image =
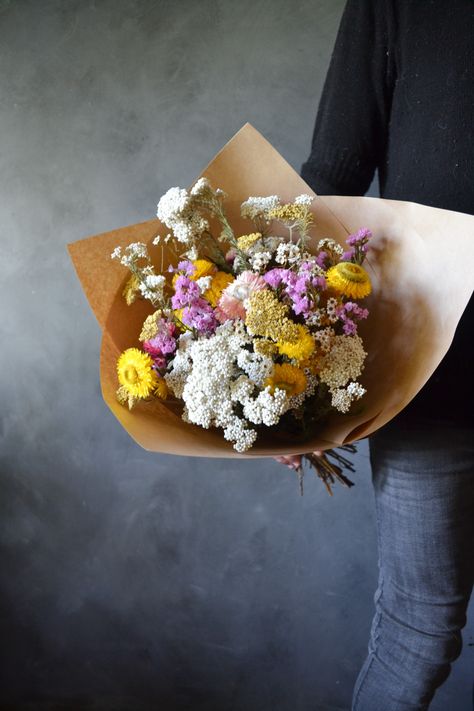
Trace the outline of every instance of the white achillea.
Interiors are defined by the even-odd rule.
[[[336,242],[330,238],[322,238],[318,243],[317,247],[318,251],[322,250],[331,252],[341,257],[345,250]]]
[[[330,350],[335,336],[335,332],[332,328],[328,327],[320,330],[313,333],[313,336],[324,353],[328,353]]]
[[[245,349],[242,349],[237,356],[237,364],[256,385],[261,387],[265,379],[270,376],[273,370],[273,359],[258,353],[252,353]]]
[[[338,335],[334,336],[331,349],[324,359],[324,364],[319,373],[320,380],[329,386],[330,391],[346,386],[349,381],[356,380],[362,371],[365,358],[367,354],[364,350],[362,341],[359,336]]]
[[[314,199],[314,197],[307,194],[301,194],[294,199],[294,203],[303,205],[310,206],[311,204]]]
[[[205,276],[197,279],[196,282],[198,285],[202,293],[206,292],[210,287],[211,285],[212,280],[212,276]]]
[[[275,261],[279,264],[283,265],[290,264],[294,264],[301,260],[300,249],[295,244],[289,243],[281,243],[278,247],[276,252]]]
[[[241,216],[245,218],[254,219],[259,217],[267,219],[267,213],[271,210],[275,208],[280,204],[280,198],[276,195],[271,195],[273,196],[259,197],[251,196],[241,204]]]
[[[352,382],[345,388],[338,388],[332,391],[331,392],[331,404],[339,411],[343,413],[347,413],[351,406],[352,402],[361,398],[365,394],[366,390],[357,382]]]
[[[277,424],[281,416],[288,408],[289,398],[284,390],[276,388],[273,394],[270,391],[270,387],[268,387],[258,393],[257,399],[248,399],[244,402],[243,413],[246,418],[251,422],[255,424],[263,424],[267,426],[271,426]]]
[[[174,236],[178,241],[183,243],[192,247],[194,243],[205,231],[209,229],[209,223],[198,210],[193,198],[186,189],[176,187],[172,187],[161,197],[157,207],[157,216],[160,221],[173,231]]]
[[[265,268],[270,261],[272,257],[271,252],[267,251],[261,251],[263,252],[258,252],[249,258],[250,263],[254,271],[259,271]]]
[[[326,310],[328,318],[331,323],[336,323],[339,318],[336,311],[338,302],[334,297],[330,297],[327,301]]]
[[[245,347],[252,341],[244,329],[230,322],[218,327],[214,336],[197,340],[181,338],[169,373],[164,376],[167,384],[176,396],[183,399],[185,404],[184,420],[208,428],[214,426],[223,428],[225,438],[233,442],[237,451],[245,451],[255,442],[256,432],[250,427],[250,423],[271,425],[276,424],[283,413],[288,409],[289,399],[285,391],[277,389],[273,395],[269,388],[261,389],[264,380],[271,372],[273,367],[272,360],[259,354],[252,353]],[[233,409],[238,404],[242,406],[244,417],[239,417]]]
[[[324,314],[323,309],[317,309],[309,314],[308,316],[305,316],[305,321],[308,326],[320,326],[322,322],[322,318]]]

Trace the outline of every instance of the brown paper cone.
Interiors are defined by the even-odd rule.
[[[308,441],[284,441],[265,434],[246,454],[238,454],[224,438],[220,429],[207,430],[182,422],[177,405],[156,401],[139,403],[131,412],[116,401],[115,394],[117,387],[116,360],[127,347],[139,346],[138,338],[144,318],[152,309],[147,301],[127,307],[121,293],[129,272],[109,258],[114,247],[140,241],[149,244],[156,234],[167,234],[167,229],[156,219],[96,236],[68,245],[71,257],[90,304],[103,330],[100,371],[103,397],[113,413],[136,442],[147,450],[185,455],[215,457],[252,457],[326,449],[367,436],[387,422],[403,409],[428,380],[450,346],[456,327],[474,289],[474,217],[412,203],[362,197],[317,196],[311,206],[316,221],[311,233],[311,245],[314,249],[321,237],[330,237],[343,244],[348,234],[366,226],[374,233],[365,265],[371,276],[373,292],[364,302],[371,314],[359,329],[368,355],[361,382],[368,389],[357,415],[334,415]],[[240,218],[240,204],[250,196],[279,195],[283,201],[290,201],[302,193],[315,194],[286,161],[250,124],[246,124],[224,147],[201,174],[230,196],[225,203],[227,216],[237,234],[248,232],[249,222]],[[158,251],[150,245],[150,254],[158,266]]]

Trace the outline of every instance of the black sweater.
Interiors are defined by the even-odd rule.
[[[310,156],[301,169],[301,176],[319,194],[364,195],[377,169],[381,197],[415,202],[470,214],[474,213],[473,150],[474,110],[474,0],[353,0],[349,0],[344,11],[317,114]],[[424,388],[396,420],[400,423],[421,418],[432,418],[474,422],[474,302],[472,298],[459,324],[449,352]]]

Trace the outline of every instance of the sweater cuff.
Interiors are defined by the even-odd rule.
[[[307,161],[302,164],[300,175],[315,192],[322,194],[357,195],[364,195],[370,186],[376,168],[376,164],[370,164],[359,156],[350,152],[342,147],[325,146],[312,151]]]

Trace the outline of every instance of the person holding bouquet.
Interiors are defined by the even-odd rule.
[[[426,711],[438,687],[446,680],[462,648],[462,633],[474,578],[474,368],[474,303],[472,298],[460,321],[450,350],[424,388],[396,418],[369,438],[375,497],[379,561],[379,576],[368,654],[354,687],[352,711]],[[301,175],[314,191],[323,195],[365,195],[377,170],[381,196],[472,214],[474,201],[472,174],[472,127],[474,123],[474,7],[470,0],[454,0],[447,13],[445,3],[384,0],[349,0],[345,7],[316,118],[310,155],[301,168]],[[296,469],[301,463],[301,456],[277,457],[279,461]],[[446,250],[456,235],[446,235]]]

